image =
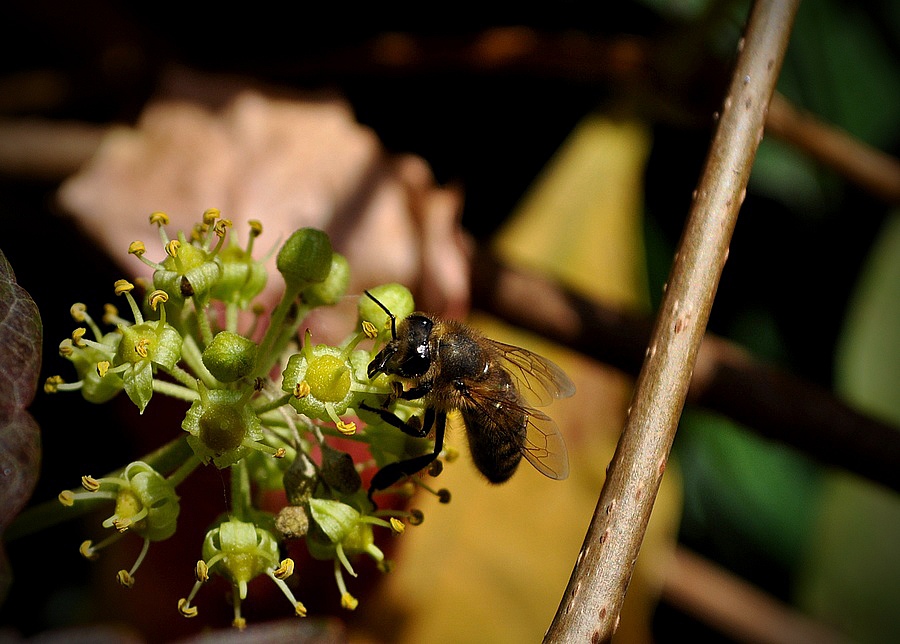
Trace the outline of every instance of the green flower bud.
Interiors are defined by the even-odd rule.
[[[412,295],[408,288],[398,283],[388,283],[371,288],[367,291],[395,316],[397,321],[402,320],[414,311],[415,307]],[[358,299],[358,312],[360,322],[369,321],[378,329],[380,340],[390,338],[391,330],[390,319],[385,310],[369,297],[364,295]]]
[[[257,345],[252,341],[238,334],[227,331],[220,331],[202,353],[202,361],[209,371],[221,382],[233,382],[250,374],[256,366]]]
[[[349,283],[350,275],[349,263],[345,257],[335,252],[332,256],[331,267],[327,277],[323,281],[313,284],[302,291],[301,295],[304,302],[312,307],[336,304],[346,292]]]
[[[326,233],[320,230],[306,227],[295,231],[284,244],[277,255],[276,266],[283,276],[287,284],[296,287],[301,287],[308,283],[320,282],[326,279],[332,266],[332,249],[330,240]]]

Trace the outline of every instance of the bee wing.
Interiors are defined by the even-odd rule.
[[[569,470],[567,450],[564,440],[555,422],[548,415],[531,407],[519,404],[510,399],[508,391],[486,388],[470,387],[466,400],[465,416],[473,415],[482,419],[481,426],[485,428],[516,426],[524,414],[526,425],[526,435],[522,447],[522,455],[540,472],[551,479],[562,480],[568,478]]]
[[[528,413],[526,438],[523,448],[523,456],[540,472],[551,479],[562,480],[568,478],[569,468],[566,446],[562,436],[555,422],[548,415],[533,409],[525,409]]]
[[[491,340],[492,344],[503,361],[503,366],[515,380],[518,390],[528,403],[537,406],[546,406],[555,399],[570,397],[575,393],[575,385],[560,367],[551,361],[524,348]]]

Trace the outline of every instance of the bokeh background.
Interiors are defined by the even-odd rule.
[[[99,308],[129,262],[116,232],[149,215],[141,194],[139,173],[124,187],[87,183],[104,207],[88,212],[60,199],[60,187],[89,179],[113,125],[141,135],[148,109],[172,99],[202,107],[200,120],[216,130],[240,88],[265,101],[338,100],[350,130],[377,142],[384,159],[415,158],[427,168],[424,193],[443,195],[448,247],[490,248],[510,264],[534,270],[608,306],[652,317],[707,151],[749,3],[651,0],[614,3],[562,2],[510,9],[475,4],[189,5],[173,3],[11,1],[0,6],[0,247],[43,314],[45,376],[60,371],[55,348],[72,331],[67,307],[77,300]],[[900,637],[900,504],[895,491],[823,463],[707,408],[687,406],[616,638],[624,642],[749,639],[739,620],[721,616],[720,602],[759,607],[720,580],[739,580],[779,609],[855,642],[891,642]],[[447,506],[421,498],[428,520],[390,547],[398,566],[385,578],[361,565],[361,577],[378,579],[354,614],[342,613],[314,594],[331,592],[328,569],[309,568],[306,602],[339,619],[353,641],[537,642],[553,617],[577,554],[627,409],[633,378],[617,365],[603,364],[493,318],[453,290],[447,304],[496,337],[533,348],[564,364],[580,392],[550,409],[568,442],[573,475],[563,483],[550,481],[526,467],[505,487],[488,487],[468,463],[461,429],[450,436],[464,455],[440,477],[455,497]],[[900,233],[896,198],[871,192],[786,141],[768,135],[761,144],[708,327],[712,332],[890,424],[900,425]],[[7,546],[16,581],[0,615],[0,637],[27,637],[82,625],[120,627],[117,637],[156,642],[191,637],[230,618],[221,590],[201,592],[201,617],[189,622],[177,615],[174,602],[188,591],[204,525],[222,509],[222,476],[205,469],[184,496],[183,539],[155,545],[132,591],[120,590],[111,577],[134,558],[136,543],[91,564],[78,557],[77,544],[99,532],[98,520],[70,523]],[[822,0],[801,5],[777,90],[785,99],[864,144],[896,158],[900,140],[900,5],[887,1]],[[169,418],[176,433],[179,407],[154,399],[154,415],[139,417],[123,400],[95,408],[72,396],[49,399],[40,392],[31,410],[43,428],[43,465],[34,501],[50,499],[88,473],[104,473],[159,444],[159,425]],[[185,186],[174,180],[160,188],[159,199],[191,222],[207,207],[223,207],[223,215],[266,220],[268,202],[248,198],[248,184]],[[363,283],[400,252],[415,228],[407,219],[367,219],[366,236],[341,235],[358,223],[345,213],[338,231]],[[285,202],[304,177],[271,139],[244,167],[280,163]],[[284,618],[286,605],[260,591],[244,608],[251,625]],[[439,237],[417,247],[414,257],[444,253]],[[207,195],[258,210],[229,213],[223,204],[198,201]],[[781,623],[760,624],[768,641],[784,641]],[[344,180],[339,162],[324,182]],[[367,183],[354,187],[365,204]]]

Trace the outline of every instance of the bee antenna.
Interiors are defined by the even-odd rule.
[[[390,318],[391,326],[392,339],[396,339],[396,316],[381,302],[371,294],[368,290],[364,290],[364,294],[368,297],[380,307]]]

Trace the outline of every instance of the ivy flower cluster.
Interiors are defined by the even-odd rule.
[[[275,263],[284,283],[283,296],[271,312],[253,304],[269,279],[264,261],[254,258],[254,241],[263,233],[260,222],[250,222],[246,244],[240,245],[219,210],[209,209],[189,233],[167,234],[168,217],[159,211],[150,215],[166,254],[159,262],[147,258],[145,243],[134,240],[127,252],[154,269],[151,285],[118,280],[112,290],[127,305],[128,315],[109,303],[97,321],[82,303],[69,310],[78,327],[59,346],[59,355],[71,363],[77,378],[67,381],[58,375],[46,379],[45,392],[78,391],[90,403],[104,403],[123,392],[143,414],[157,394],[184,400],[185,412],[177,438],[100,479],[84,475],[79,488],[60,492],[61,519],[107,502],[113,509],[102,525],[110,534],[97,543],[85,541],[79,550],[89,560],[125,535],[134,534],[145,544],[131,569],[117,573],[123,587],[133,586],[152,543],[174,536],[182,507],[177,491],[198,467],[211,466],[230,473],[230,507],[197,542],[196,584],[172,605],[186,618],[198,615],[193,600],[213,572],[231,583],[235,627],[246,625],[241,609],[251,580],[265,574],[283,593],[299,617],[308,614],[304,604],[294,596],[289,579],[297,571],[286,546],[302,542],[313,559],[334,561],[334,576],[342,607],[353,611],[359,602],[349,591],[344,572],[355,578],[354,557],[370,556],[384,572],[391,568],[376,539],[377,531],[396,535],[422,521],[421,511],[377,508],[363,485],[366,472],[431,450],[426,439],[411,439],[370,410],[386,408],[404,419],[420,411],[416,401],[397,400],[395,383],[383,374],[370,380],[366,369],[382,343],[390,339],[391,321],[383,308],[364,298],[359,298],[357,330],[338,345],[315,344],[309,330],[300,336],[301,325],[313,308],[335,305],[347,293],[349,262],[333,249],[326,233],[309,227],[295,231],[278,250]],[[400,284],[385,284],[369,290],[399,320],[413,311],[412,295]],[[283,489],[285,502],[278,512],[261,508],[259,490]],[[416,483],[430,489],[415,476],[391,491],[409,494]],[[337,446],[349,443],[362,449],[348,451]]]

